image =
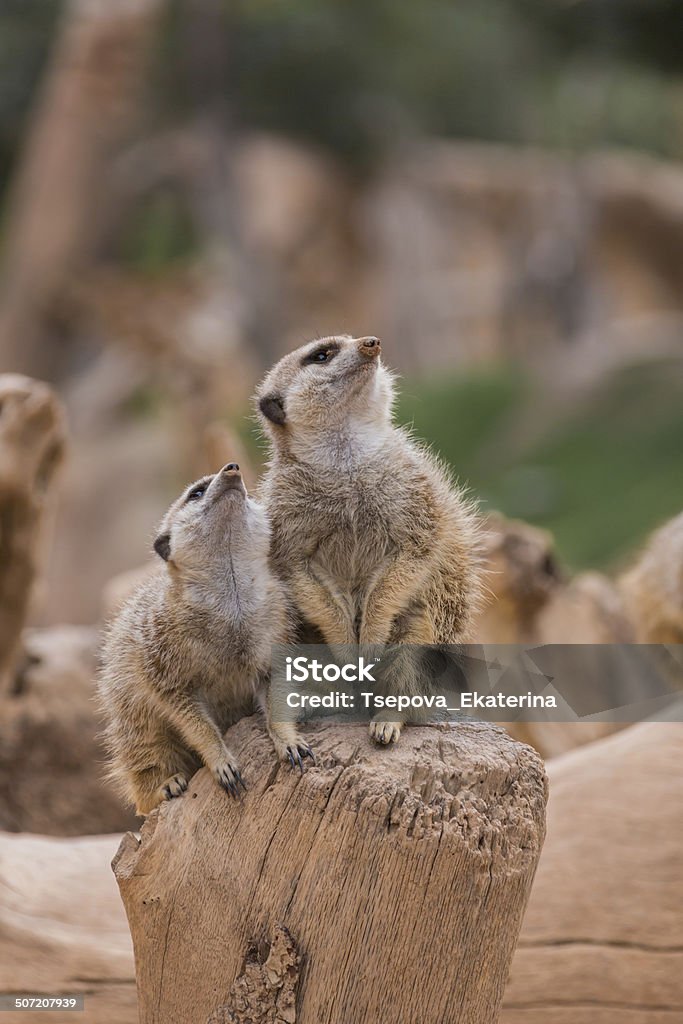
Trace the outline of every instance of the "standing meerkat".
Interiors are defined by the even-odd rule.
[[[479,598],[480,576],[476,521],[472,506],[454,486],[435,457],[391,421],[395,389],[391,373],[382,365],[378,338],[338,336],[314,341],[279,360],[257,389],[258,408],[273,451],[261,492],[273,524],[272,559],[276,573],[286,584],[304,622],[315,628],[327,644],[451,644],[464,640]],[[372,722],[371,736],[386,744],[399,738],[402,722]],[[410,673],[405,671],[401,684],[410,689]]]
[[[268,569],[270,530],[265,510],[248,496],[237,464],[233,463],[191,485],[167,512],[153,547],[165,564],[138,587],[111,626],[105,644],[99,693],[102,709],[109,722],[104,736],[111,755],[111,776],[139,814],[147,814],[162,801],[182,794],[195,771],[205,764],[222,787],[234,797],[244,785],[237,761],[222,737],[229,725],[253,711],[256,698],[266,713],[267,727],[279,757],[301,765],[301,757],[313,755],[292,724],[272,722],[266,685],[271,663],[271,644],[287,642],[291,620],[283,586]]]

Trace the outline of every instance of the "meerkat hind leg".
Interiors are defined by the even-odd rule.
[[[187,775],[182,771],[173,772],[169,774],[168,766],[155,766],[148,769],[134,773],[131,779],[131,787],[134,793],[136,810],[137,815],[146,815],[163,802],[182,795],[186,790],[189,784]]]
[[[181,773],[177,773],[170,777],[162,784],[161,789],[165,799],[169,800],[179,796],[187,790],[188,786],[188,779]]]
[[[401,721],[388,721],[377,718],[373,718],[370,723],[369,728],[369,736],[376,742],[383,745],[387,745],[398,742],[404,723]]]
[[[396,695],[412,695],[423,694],[429,691],[429,679],[422,675],[419,653],[413,648],[434,643],[433,625],[424,605],[417,603],[394,620],[393,632],[400,640],[399,644],[392,643],[389,648],[391,654],[388,675],[383,681],[387,692]],[[380,744],[387,745],[398,742],[404,725],[409,721],[417,722],[429,717],[413,712],[391,720],[386,719],[388,711],[376,713],[370,723],[369,732],[371,739]]]
[[[316,761],[314,753],[309,744],[302,740],[294,723],[290,722],[273,722],[272,703],[272,696],[264,689],[259,694],[258,700],[266,719],[266,728],[279,760],[285,763],[289,762],[294,770],[298,767],[302,775],[304,769],[303,760],[309,757],[314,765]]]
[[[279,760],[285,763],[288,761],[294,769],[298,768],[302,774],[304,770],[303,759],[310,758],[313,764],[317,763],[315,756],[309,744],[303,741],[294,725],[290,723],[275,723],[268,721],[267,728]]]

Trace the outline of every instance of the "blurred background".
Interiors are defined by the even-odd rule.
[[[185,481],[236,456],[248,461],[253,484],[263,455],[251,419],[250,396],[261,374],[280,354],[319,334],[379,334],[387,362],[403,375],[398,417],[437,449],[485,506],[549,529],[568,568],[620,571],[649,531],[683,507],[683,7],[674,0],[361,0],[118,0],[3,0],[0,4],[0,185],[1,191],[0,370],[20,371],[53,383],[66,405],[70,432],[69,454],[35,622],[91,623],[99,618],[102,588],[113,575],[145,561],[155,523]]]
[[[93,694],[102,624],[148,567],[156,523],[186,482],[237,458],[253,488],[265,457],[250,408],[255,384],[278,356],[316,336],[338,333],[381,336],[385,361],[402,375],[398,418],[439,452],[489,515],[485,541],[490,597],[474,630],[480,642],[679,645],[676,665],[659,649],[673,689],[680,689],[683,637],[683,4],[676,0],[27,0],[0,0],[0,830],[0,992],[86,992],[86,1024],[131,1024],[137,1017],[130,935],[110,866],[122,830],[140,825],[106,782]],[[548,835],[506,995],[503,1024],[655,1024],[680,1018],[683,1000],[681,723],[582,722],[507,723],[509,731],[542,752],[550,779]]]

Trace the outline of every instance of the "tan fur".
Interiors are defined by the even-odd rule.
[[[465,639],[481,587],[474,511],[434,456],[392,422],[393,377],[381,363],[377,339],[354,339],[343,335],[312,342],[283,358],[268,374],[256,393],[262,420],[272,446],[272,456],[261,490],[273,526],[273,569],[286,584],[303,620],[329,644],[454,643]],[[389,723],[387,729],[372,726],[372,736],[385,743],[398,738],[401,723]],[[326,349],[333,354],[326,363],[305,363],[308,356]]]
[[[99,695],[108,726],[105,734],[111,756],[111,776],[142,815],[164,800],[182,794],[192,774],[204,763],[225,789],[236,796],[242,778],[235,758],[222,736],[230,724],[253,711],[255,697],[266,710],[269,731],[281,759],[298,739],[293,725],[275,725],[270,719],[265,685],[270,667],[272,643],[287,642],[290,625],[283,585],[272,576],[268,564],[270,529],[264,509],[248,497],[238,471],[227,466],[223,471],[195,483],[173,504],[164,519],[155,547],[167,561],[135,591],[111,626],[105,643]],[[203,496],[187,499],[202,484],[206,488]]]
[[[619,584],[627,610],[635,626],[638,642],[683,644],[683,512],[659,529],[653,534],[636,564],[620,578]]]
[[[481,538],[487,571],[486,581],[488,593],[484,607],[475,627],[476,641],[483,643],[524,643],[536,640],[537,618],[544,606],[562,589],[561,578],[554,549],[553,537],[547,532],[518,520],[508,519],[498,512],[490,512],[485,520]]]

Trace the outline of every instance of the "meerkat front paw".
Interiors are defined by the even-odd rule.
[[[298,768],[303,775],[304,770],[303,759],[310,758],[313,764],[316,765],[316,758],[310,746],[301,740],[298,740],[294,743],[287,745],[281,756],[281,760],[285,761],[288,759],[293,769]]]
[[[395,721],[386,721],[372,720],[369,726],[369,732],[371,739],[380,744],[385,745],[398,742],[401,734],[403,722]]]
[[[304,769],[303,760],[309,758],[315,766],[316,758],[310,746],[302,740],[291,724],[286,725],[269,722],[268,731],[279,760],[284,763],[289,763],[293,769],[298,768],[302,774]]]
[[[161,785],[160,790],[161,797],[164,802],[180,796],[188,789],[188,780],[184,774],[177,773],[170,777]]]
[[[246,787],[237,764],[231,761],[225,761],[216,766],[213,770],[213,775],[220,786],[235,799],[241,799],[240,787],[246,793]]]

